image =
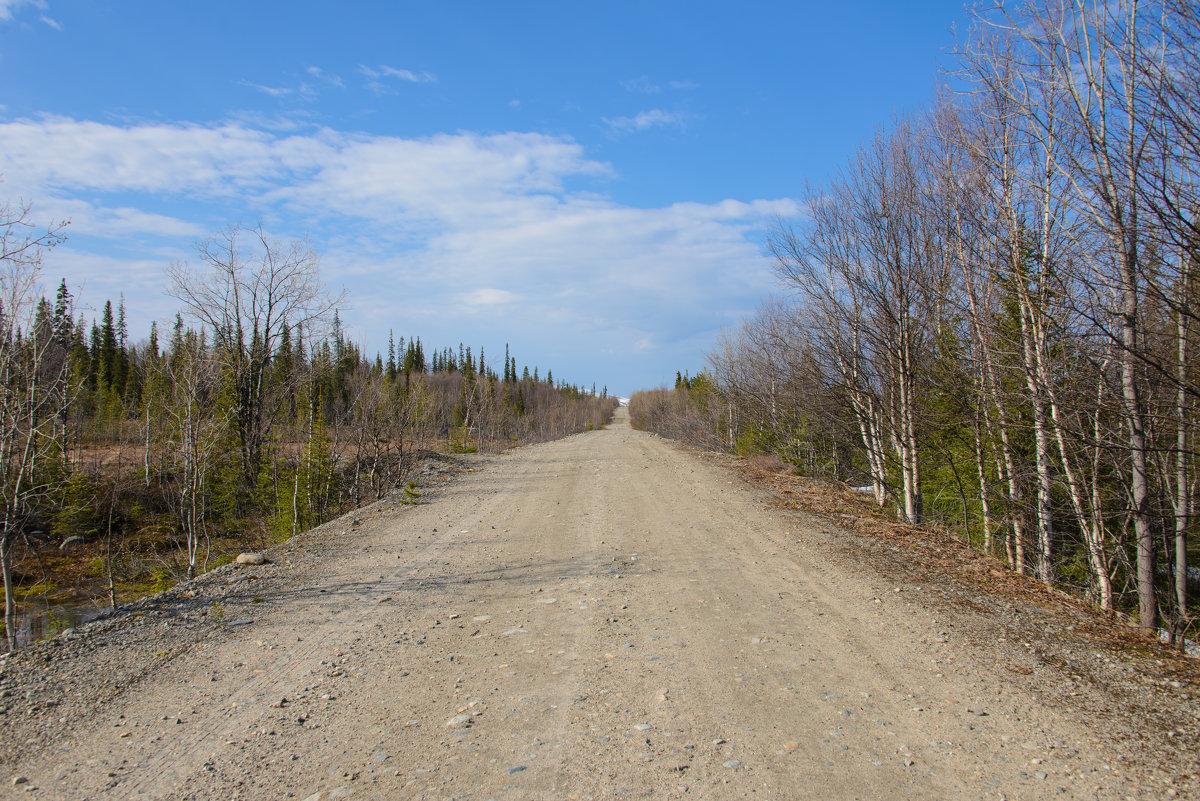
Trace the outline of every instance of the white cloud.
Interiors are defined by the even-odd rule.
[[[98,316],[105,299],[116,300],[124,294],[131,321],[130,335],[136,341],[146,335],[151,321],[165,322],[174,315],[177,305],[163,294],[164,270],[170,262],[182,257],[140,258],[119,257],[87,252],[71,247],[68,239],[68,245],[55,249],[45,260],[41,276],[44,291],[53,292],[60,279],[64,279],[77,300],[76,316],[82,315],[89,319]]]
[[[194,222],[130,207],[98,207],[93,203],[82,200],[51,197],[37,203],[39,217],[69,221],[68,236],[84,234],[101,238],[120,239],[132,235],[147,235],[159,237],[182,237],[196,239],[209,233],[204,227]]]
[[[507,290],[492,288],[482,288],[459,295],[460,302],[466,305],[474,307],[491,306],[500,306],[510,304],[519,300],[520,296]]]
[[[685,124],[689,118],[686,114],[679,112],[671,112],[660,109],[652,109],[638,113],[632,117],[603,118],[605,123],[615,132],[639,132],[658,127],[681,126]]]
[[[234,195],[266,184],[286,172],[297,157],[291,138],[277,138],[268,133],[229,122],[212,128],[195,125],[148,124],[123,127],[59,117],[49,117],[39,120],[20,120],[0,126],[0,171],[14,186],[27,184],[59,190],[135,191],[173,194]]]
[[[443,134],[417,139],[348,133],[324,129],[268,130],[243,121],[206,125],[147,123],[124,126],[51,117],[0,124],[0,194],[36,200],[38,214],[72,218],[69,245],[48,255],[47,274],[64,273],[111,297],[124,290],[132,312],[147,316],[141,327],[175,310],[161,294],[164,264],[190,255],[192,242],[231,222],[263,223],[275,236],[311,235],[330,284],[348,287],[358,335],[373,349],[385,342],[389,327],[424,336],[434,347],[463,340],[493,347],[510,339],[524,354],[540,348],[554,368],[577,352],[609,354],[616,369],[627,370],[619,355],[644,351],[655,359],[679,358],[754,307],[774,281],[757,240],[776,215],[794,216],[800,209],[793,200],[682,202],[658,208],[627,207],[597,191],[615,172],[567,137],[528,132]]]
[[[45,11],[47,7],[45,0],[0,0],[0,21],[8,21],[13,19],[15,11],[25,6],[30,6]]]
[[[279,197],[301,211],[327,210],[354,217],[391,221],[404,217],[409,226],[437,228],[493,220],[511,220],[557,204],[566,175],[609,175],[608,166],[585,159],[581,147],[563,139],[539,134],[511,133],[488,135],[465,133],[412,140],[383,137],[341,139],[323,158],[311,180],[301,185],[281,187]]]
[[[39,16],[40,21],[56,30],[61,31],[63,30],[63,25],[58,21],[44,14]]]

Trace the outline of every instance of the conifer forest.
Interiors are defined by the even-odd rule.
[[[1190,1],[1106,3],[1028,2],[980,13],[972,30],[958,41],[956,63],[929,113],[892,119],[829,179],[808,189],[806,221],[776,225],[767,242],[783,292],[716,344],[698,375],[679,374],[675,387],[635,395],[630,404],[634,424],[730,451],[776,454],[806,476],[852,483],[903,522],[938,526],[1042,582],[1084,596],[1097,606],[1170,638],[1196,637],[1200,378],[1200,9]]]
[[[412,474],[420,459],[435,453],[490,452],[604,426],[617,400],[522,367],[515,355],[465,347],[430,349],[418,337],[392,336],[385,353],[368,354],[345,336],[337,307],[345,300],[326,291],[319,275],[319,257],[302,242],[275,242],[264,231],[231,227],[199,246],[196,261],[172,265],[167,272],[168,292],[178,304],[171,325],[131,335],[122,302],[105,302],[97,317],[79,308],[65,280],[51,298],[42,294],[41,260],[68,233],[65,225],[38,226],[28,206],[9,204],[0,211],[0,487],[3,506],[0,553],[10,648],[20,605],[56,596],[63,576],[101,588],[110,605],[170,585],[230,560],[239,550],[263,547],[390,493],[402,492],[400,502],[416,502],[421,491]]]

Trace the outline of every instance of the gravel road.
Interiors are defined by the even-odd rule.
[[[386,500],[308,533],[270,553],[270,565],[222,569],[108,620],[7,657],[0,668],[5,797],[80,799],[567,799],[664,797],[798,799],[1157,798],[1194,791],[1194,742],[1171,750],[1175,735],[1114,732],[1112,720],[1088,712],[1115,702],[1105,686],[1081,684],[1048,700],[1045,675],[1025,643],[1008,641],[993,611],[969,611],[919,580],[900,583],[849,553],[837,528],[772,506],[728,468],[629,427],[622,409],[611,428],[442,468],[425,477],[420,504]]]

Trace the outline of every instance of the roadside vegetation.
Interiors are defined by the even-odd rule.
[[[1022,573],[1082,595],[1098,607],[1174,638],[1197,637],[1197,498],[1200,488],[1197,433],[1200,414],[1200,8],[1176,2],[1005,3],[981,16],[965,42],[948,90],[924,116],[897,119],[864,145],[834,178],[809,191],[805,224],[775,226],[768,244],[786,294],[722,337],[699,375],[680,374],[674,388],[636,394],[629,405],[634,426],[743,454],[773,454],[806,476],[848,482],[905,522],[941,526]]]
[[[109,605],[174,584],[231,559],[238,551],[278,541],[403,487],[402,503],[417,503],[421,493],[411,474],[425,453],[490,452],[604,426],[617,400],[521,368],[510,353],[490,359],[464,345],[427,352],[419,338],[391,339],[387,353],[370,356],[345,337],[336,307],[343,301],[324,290],[318,274],[319,258],[301,242],[274,242],[261,230],[229,229],[200,246],[197,265],[178,264],[169,268],[169,290],[180,306],[167,331],[154,326],[137,342],[128,334],[122,302],[106,302],[98,320],[79,315],[65,281],[52,299],[41,295],[40,266],[44,253],[63,239],[64,225],[35,228],[29,207],[8,205],[0,216],[0,486],[3,508],[0,548],[10,649],[20,604],[64,597],[83,584],[107,597]]]

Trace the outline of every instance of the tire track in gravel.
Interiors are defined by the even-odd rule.
[[[1121,798],[1141,792],[1104,767],[1109,754],[1088,749],[1088,725],[1061,719],[1026,688],[950,635],[951,625],[916,585],[890,586],[868,568],[831,557],[837,533],[766,505],[728,472],[628,426],[623,413],[611,428],[490,458],[407,509],[382,502],[357,513],[362,525],[339,524],[287,551],[297,564],[284,589],[263,601],[251,626],[221,629],[112,704],[110,716],[136,722],[136,738],[102,721],[19,767],[37,791],[0,787],[20,797],[210,799],[405,799],[778,798]],[[185,725],[160,718],[186,715]]]
[[[170,738],[154,738],[137,748],[109,749],[112,767],[119,772],[101,787],[90,787],[94,778],[89,772],[60,767],[56,784],[63,788],[63,798],[94,797],[132,798],[158,797],[183,783],[187,777],[201,771],[205,762],[247,727],[247,717],[238,711],[265,708],[274,700],[293,696],[308,676],[319,670],[322,655],[348,650],[357,633],[375,617],[379,598],[413,591],[425,586],[427,576],[443,573],[445,553],[457,545],[456,534],[464,516],[452,517],[444,535],[421,547],[401,565],[374,579],[365,578],[358,564],[353,570],[320,577],[319,584],[300,590],[289,608],[255,620],[255,629],[276,628],[279,617],[303,617],[308,608],[316,609],[316,625],[301,626],[302,637],[294,637],[283,652],[254,668],[250,679],[236,680],[205,707],[200,715],[186,720],[188,725],[172,729]],[[128,716],[142,719],[157,718],[161,709],[165,718],[174,718],[179,704],[173,699],[166,704],[158,703],[151,714],[141,710]],[[320,596],[330,599],[343,596],[357,599],[357,604],[331,610]],[[224,644],[225,648],[258,635],[247,628]],[[197,670],[191,663],[171,670],[193,680],[186,672]]]
[[[235,712],[237,708],[260,706],[272,699],[289,697],[312,671],[317,655],[345,649],[356,631],[371,618],[374,611],[369,604],[361,604],[333,618],[303,638],[303,643],[269,662],[268,667],[256,669],[254,677],[240,683],[223,697],[219,706],[210,709],[202,719],[191,721],[185,734],[174,738],[139,763],[140,771],[119,787],[121,797],[154,796],[163,789],[180,785],[189,774],[196,772],[216,749],[247,725]],[[453,543],[449,536],[430,543],[393,575],[374,581],[356,581],[354,576],[341,576],[333,584],[351,588],[356,595],[380,597],[399,592],[420,579]]]

